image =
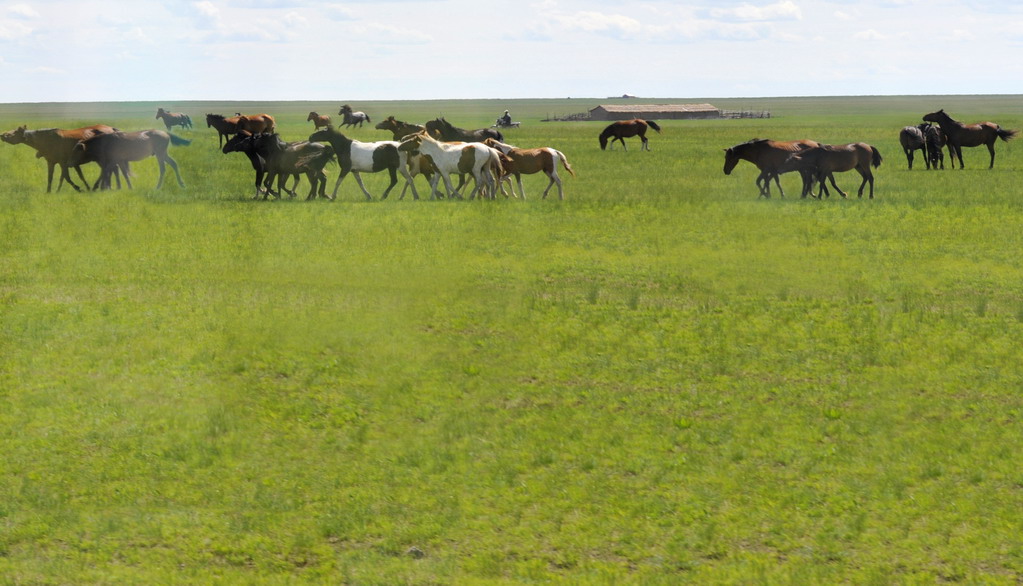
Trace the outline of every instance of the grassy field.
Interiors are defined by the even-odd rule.
[[[538,199],[546,180],[529,176],[526,201],[367,201],[350,178],[335,201],[251,201],[252,170],[244,156],[221,154],[203,113],[271,112],[289,141],[309,136],[308,110],[335,113],[339,103],[38,104],[0,106],[0,130],[107,123],[130,130],[160,126],[156,106],[193,115],[192,145],[172,148],[188,187],[169,181],[157,192],[155,161],[137,162],[134,191],[45,193],[45,166],[28,147],[0,144],[0,573],[12,584],[396,584],[594,583],[627,584],[1019,583],[1023,578],[1023,350],[1023,146],[999,142],[993,171],[984,149],[967,149],[965,170],[907,170],[897,131],[940,107],[962,121],[990,120],[1023,130],[1020,96],[707,100],[724,109],[770,109],[768,120],[666,121],[650,152],[598,150],[599,123],[543,123],[545,116],[585,111],[603,99],[353,103],[377,120],[389,115],[418,123],[441,114],[463,128],[489,124],[507,107],[524,126],[507,137],[519,146],[553,146],[565,152],[579,176],[565,178],[566,201]],[[754,137],[872,143],[884,154],[874,199],[800,200],[797,177],[783,176],[789,198],[758,199],[749,163],[724,176],[722,149]],[[388,138],[384,132],[362,127],[350,134],[363,141]],[[853,172],[837,178],[847,192],[860,183]],[[383,191],[383,177],[366,177],[370,192]]]

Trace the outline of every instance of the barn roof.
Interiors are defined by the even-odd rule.
[[[705,104],[653,104],[601,105],[591,109],[591,111],[601,109],[608,112],[618,112],[622,113],[641,112],[685,113],[706,112],[710,112],[719,111],[714,105],[703,103]]]

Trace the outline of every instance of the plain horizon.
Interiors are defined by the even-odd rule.
[[[57,0],[0,0],[0,68],[8,82],[0,99],[4,104],[162,101],[244,101],[565,99],[569,96],[720,96],[720,100],[788,97],[1023,94],[1023,62],[1005,56],[1018,55],[1023,45],[1023,6],[1000,0],[961,3],[942,0],[770,1],[697,0],[683,4],[668,1],[542,0],[519,6],[452,0],[407,1],[235,0],[100,2]]]

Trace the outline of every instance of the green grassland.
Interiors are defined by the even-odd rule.
[[[156,161],[135,163],[135,190],[46,194],[44,164],[26,147],[0,144],[0,574],[11,584],[552,583],[634,584],[1017,583],[1023,579],[1023,254],[1023,145],[998,142],[995,169],[988,170],[985,149],[966,149],[966,170],[907,170],[897,131],[939,107],[965,122],[988,120],[1023,129],[1023,102],[1018,95],[707,100],[722,108],[771,110],[766,120],[665,121],[649,152],[599,151],[600,123],[546,123],[541,118],[589,110],[605,99],[352,103],[376,120],[389,115],[418,123],[441,114],[464,128],[489,124],[507,107],[524,126],[506,137],[519,146],[553,146],[565,152],[579,176],[565,178],[566,201],[538,199],[546,179],[526,177],[527,201],[366,200],[350,178],[335,201],[251,201],[252,171],[244,156],[221,154],[202,114],[264,111],[275,115],[288,141],[309,136],[308,110],[335,114],[339,104],[292,103],[38,104],[0,106],[0,130],[107,123],[130,130],[163,126],[153,118],[157,106],[192,114],[191,146],[170,148],[188,186],[169,180],[156,192]],[[877,175],[876,199],[799,199],[797,176],[783,176],[788,198],[756,198],[755,169],[745,162],[725,177],[722,149],[754,137],[872,143],[886,158]],[[349,133],[362,141],[390,138],[366,126]],[[860,179],[850,172],[836,177],[853,194]],[[369,191],[382,193],[384,178],[366,176]]]

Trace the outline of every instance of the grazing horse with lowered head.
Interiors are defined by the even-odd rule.
[[[833,173],[847,171],[855,169],[863,178],[858,191],[858,197],[862,197],[864,187],[868,182],[870,186],[869,198],[874,199],[874,178],[870,167],[878,168],[881,164],[882,158],[877,148],[865,143],[853,143],[842,145],[822,145],[791,154],[780,172],[799,170],[804,178],[803,197],[812,192],[813,180],[820,182],[820,190],[816,198],[819,199],[825,194],[831,197],[824,180],[829,177],[832,185],[844,199],[848,195],[836,185]]]
[[[916,150],[922,150],[924,154],[926,167],[930,170],[930,161],[927,155],[926,143],[924,131],[924,127],[930,125],[926,123],[916,126],[906,126],[901,129],[899,136],[901,146],[907,158],[909,170],[913,169],[914,155]]]
[[[926,154],[930,169],[938,169],[940,163],[940,168],[944,170],[944,160],[943,149],[946,143],[946,138],[940,127],[927,123],[920,125],[923,129],[926,146]]]
[[[601,150],[605,150],[608,144],[609,138],[611,143],[611,150],[614,150],[614,143],[616,140],[621,142],[623,149],[627,151],[626,144],[624,138],[636,136],[640,136],[642,143],[642,150],[650,150],[648,140],[645,135],[648,127],[654,129],[656,132],[661,133],[661,128],[657,123],[651,120],[635,119],[630,120],[622,120],[614,122],[606,127],[599,136]]]
[[[68,168],[73,166],[86,189],[90,189],[78,164],[71,163],[72,153],[78,141],[90,138],[96,135],[117,132],[117,129],[106,125],[94,125],[71,130],[55,129],[28,130],[26,126],[21,126],[14,130],[3,133],[0,139],[9,144],[25,144],[36,150],[36,157],[45,159],[47,163],[47,192],[51,193],[54,167],[59,165],[61,170],[58,191],[66,180],[76,191],[82,191],[71,179]]]
[[[411,134],[423,131],[425,127],[421,125],[413,124],[398,120],[394,116],[390,116],[376,125],[375,128],[381,130],[387,130],[392,132],[393,138],[397,141]]]
[[[309,141],[328,142],[335,151],[340,167],[340,172],[330,199],[335,198],[340,185],[347,174],[352,173],[367,199],[372,199],[361,178],[361,173],[374,173],[386,170],[390,177],[390,183],[380,198],[385,200],[398,181],[397,176],[399,172],[406,181],[406,185],[411,185],[414,199],[420,199],[408,170],[408,154],[404,151],[399,150],[399,143],[395,141],[361,142],[347,137],[331,125],[310,135]]]
[[[184,187],[177,164],[168,153],[168,145],[187,145],[192,142],[163,131],[153,129],[129,133],[119,132],[97,135],[79,142],[74,148],[72,161],[95,160],[101,167],[100,187],[107,190],[110,186],[110,176],[119,169],[125,169],[128,163],[142,160],[154,155],[158,159],[160,174],[156,189],[162,187],[165,171],[165,164],[169,164],[175,173],[179,186]],[[125,177],[129,188],[133,188],[127,173]]]
[[[189,115],[182,113],[173,113],[165,111],[162,107],[158,109],[155,119],[162,119],[169,133],[173,126],[180,126],[185,129],[190,129],[193,127],[191,119]]]
[[[489,137],[500,141],[504,140],[503,134],[497,130],[489,128],[483,128],[472,130],[465,129],[454,126],[444,118],[441,117],[436,119],[426,122],[425,127],[427,132],[435,139],[448,142],[456,141],[473,142],[482,142]]]
[[[457,190],[453,188],[450,179],[452,173],[471,173],[475,180],[475,185],[468,199],[473,199],[482,188],[493,197],[496,192],[496,180],[490,169],[496,169],[499,174],[503,172],[498,151],[484,144],[477,142],[470,142],[457,144],[440,142],[432,138],[427,131],[406,137],[400,144],[399,149],[408,152],[418,152],[428,157],[437,171],[431,179],[431,198],[438,197],[437,185],[442,178],[451,197],[461,198]]]
[[[783,198],[784,192],[780,183],[779,177],[782,172],[780,169],[791,154],[820,145],[815,141],[805,139],[793,141],[777,141],[755,138],[747,142],[736,145],[725,150],[724,174],[729,175],[741,159],[749,161],[759,169],[760,173],[756,179],[756,184],[760,190],[759,196],[770,198],[770,180],[774,179]]]
[[[370,117],[362,111],[353,111],[350,105],[345,104],[340,107],[338,114],[343,116],[342,126],[348,127],[355,126],[361,127],[364,122],[371,123]]]
[[[329,115],[321,115],[314,111],[311,111],[307,117],[307,121],[312,121],[314,124],[314,128],[317,129],[331,125],[331,119]]]
[[[937,123],[946,137],[952,165],[954,169],[955,157],[959,159],[960,169],[964,168],[961,147],[973,147],[985,145],[990,153],[990,162],[989,169],[993,167],[995,156],[994,142],[998,139],[1008,141],[1017,135],[1019,131],[1002,129],[999,125],[992,122],[983,122],[975,124],[964,124],[953,119],[942,110],[923,115],[923,121]]]
[[[574,177],[575,173],[563,153],[550,147],[523,149],[492,139],[485,139],[484,144],[498,150],[506,156],[508,160],[503,160],[504,173],[514,175],[518,184],[520,194],[522,199],[526,199],[521,179],[521,174],[531,174],[543,171],[548,176],[549,182],[541,197],[546,198],[552,186],[557,185],[559,200],[564,200],[562,182],[557,172],[557,167],[559,160],[566,170]]]

